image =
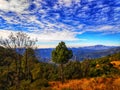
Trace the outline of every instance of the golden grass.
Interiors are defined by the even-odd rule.
[[[120,78],[105,78],[100,77],[96,78],[92,78],[86,79],[86,78],[78,80],[70,80],[66,81],[63,85],[58,81],[56,81],[50,82],[50,83],[52,90],[120,90]]]
[[[114,65],[114,67],[115,67],[119,69],[120,69],[120,61],[113,61],[110,63]]]

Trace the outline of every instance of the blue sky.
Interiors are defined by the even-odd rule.
[[[45,48],[54,47],[61,41],[65,41],[68,46],[78,47],[81,46],[97,45],[98,44],[120,46],[120,0],[0,0],[0,37],[8,38],[6,37],[12,32],[14,33],[18,31],[22,31],[26,33],[32,38],[37,38],[38,40],[38,44],[37,42],[38,47]]]

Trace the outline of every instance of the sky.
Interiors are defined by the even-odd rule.
[[[37,43],[38,47],[43,48],[48,48],[55,47],[60,41],[64,41],[67,45],[67,46],[72,47],[89,46],[96,45],[101,44],[99,45],[116,46],[120,46],[120,0],[0,0],[0,37],[7,38],[11,32],[15,33],[19,31],[25,32],[26,33],[32,38],[37,38],[38,42]]]

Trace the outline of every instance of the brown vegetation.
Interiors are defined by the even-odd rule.
[[[113,66],[119,69],[120,69],[120,61],[113,61],[110,63],[114,65]]]
[[[80,80],[71,80],[65,81],[67,82],[62,85],[60,82],[50,82],[50,83],[52,90],[120,90],[120,78],[105,78],[99,77],[97,78],[87,78],[89,79],[85,78]]]

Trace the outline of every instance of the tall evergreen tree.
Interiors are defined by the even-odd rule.
[[[26,49],[23,55],[22,62],[22,66],[24,74],[25,72],[25,77],[26,79],[30,79],[32,82],[32,76],[31,71],[34,67],[35,64],[39,62],[38,61],[36,57],[35,52],[32,48],[27,48],[29,49]]]
[[[60,68],[61,76],[60,74],[62,83],[64,82],[64,78],[63,69],[63,65],[67,63],[68,62],[70,58],[72,58],[73,55],[72,50],[70,50],[66,47],[65,42],[61,41],[58,45],[52,52],[52,61],[60,65],[61,69]]]

